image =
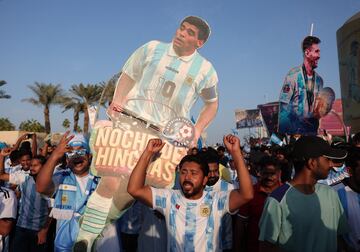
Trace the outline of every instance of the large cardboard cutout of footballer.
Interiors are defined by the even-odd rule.
[[[302,65],[291,69],[285,78],[285,80],[281,90],[279,101],[279,132],[291,135],[295,134],[308,135],[318,135],[319,119],[324,116],[330,111],[335,98],[335,92],[329,87],[323,88],[323,80],[319,74],[314,70],[317,68],[320,57],[320,50],[319,46],[320,42],[319,38],[312,36],[307,36],[302,43],[302,47],[304,60]]]
[[[126,190],[129,176],[149,139],[160,137],[167,141],[166,145],[161,154],[150,166],[147,171],[147,183],[159,187],[171,187],[174,180],[175,167],[186,153],[186,147],[195,145],[201,133],[215,117],[218,105],[217,85],[218,81],[217,74],[211,63],[204,58],[198,53],[197,49],[203,46],[210,34],[210,29],[207,23],[199,17],[188,16],[180,24],[171,43],[165,43],[157,41],[150,41],[136,50],[127,61],[122,69],[122,73],[119,78],[112,102],[107,111],[111,121],[98,121],[91,135],[91,143],[94,156],[92,166],[92,172],[102,177],[96,190],[91,196],[87,205],[79,233],[77,247],[86,246],[89,252],[93,242],[103,228],[107,220],[116,219],[131,204],[132,199]],[[195,125],[191,124],[189,112],[199,96],[203,100],[204,106]]]

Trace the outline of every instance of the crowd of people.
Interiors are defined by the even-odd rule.
[[[360,196],[360,135],[358,132],[349,143],[338,141],[330,143],[317,136],[304,136],[286,145],[253,145],[249,153],[245,152],[236,136],[227,135],[222,146],[191,148],[178,165],[173,189],[161,189],[144,185],[145,172],[154,155],[162,149],[164,142],[159,139],[151,139],[135,167],[129,179],[128,192],[136,201],[120,218],[108,224],[93,246],[94,251],[275,251],[281,249],[289,251],[341,251],[359,251],[360,223],[360,206],[358,200]],[[99,179],[90,173],[91,154],[87,139],[81,134],[65,133],[56,147],[48,142],[43,146],[38,147],[36,134],[26,134],[20,137],[14,146],[1,145],[0,160],[1,199],[0,218],[3,251],[83,251],[80,246],[74,248],[79,227],[79,221],[84,212],[87,200],[96,188]],[[93,219],[108,218],[93,211]]]
[[[189,148],[187,153],[176,166],[174,188],[157,188],[146,183],[147,167],[160,156],[165,143],[164,139],[157,138],[145,139],[148,143],[132,169],[125,189],[124,180],[117,179],[123,175],[96,177],[90,170],[93,154],[88,139],[82,134],[65,132],[56,144],[49,137],[43,146],[38,146],[37,134],[31,133],[21,136],[12,147],[2,142],[0,156],[0,251],[77,251],[81,252],[100,251],[314,251],[360,251],[360,133],[355,134],[348,142],[334,141],[317,136],[320,117],[326,113],[333,101],[331,96],[327,101],[330,105],[325,107],[317,99],[323,88],[322,78],[314,71],[320,58],[319,39],[309,35],[302,43],[304,59],[302,66],[292,69],[287,76],[281,91],[280,100],[279,132],[294,137],[283,146],[263,142],[251,145],[247,153],[236,135],[224,136],[222,145],[215,147]],[[200,17],[188,16],[181,22],[171,43],[151,41],[142,46],[134,52],[123,67],[113,98],[107,112],[115,126],[122,116],[134,119],[135,124],[146,124],[146,128],[158,130],[165,127],[176,119],[188,119],[190,110],[199,96],[204,104],[197,121],[186,125],[186,133],[193,137],[189,147],[194,146],[203,131],[215,117],[218,107],[217,74],[212,64],[197,52],[206,42],[210,34],[210,26]],[[166,140],[174,144],[178,143],[180,132],[174,132],[174,140],[168,136]],[[115,194],[125,194],[126,202],[114,202]],[[131,206],[127,206],[128,198],[135,199]]]

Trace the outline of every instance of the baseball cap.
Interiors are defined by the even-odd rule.
[[[85,149],[89,152],[89,143],[88,141],[83,134],[80,134],[76,133],[72,139],[70,141],[68,145],[72,147],[75,147],[80,146]]]
[[[316,158],[322,156],[332,159],[342,159],[346,158],[347,154],[345,150],[333,148],[324,140],[322,138],[315,136],[302,136],[294,143],[293,156],[296,159],[303,159]]]

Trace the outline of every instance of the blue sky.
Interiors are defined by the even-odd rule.
[[[212,27],[211,38],[199,52],[212,62],[218,72],[219,80],[220,105],[218,115],[208,130],[208,143],[218,142],[224,134],[230,133],[235,126],[234,109],[253,109],[259,104],[277,100],[283,80],[288,70],[302,62],[301,41],[309,33],[311,23],[315,23],[314,34],[321,38],[321,57],[317,71],[322,75],[326,86],[333,87],[339,99],[340,91],[336,41],[336,32],[349,18],[360,10],[360,0],[306,0],[302,1],[278,0],[269,1],[203,0],[182,1],[158,0],[146,1],[91,0],[0,0],[0,79],[9,83],[2,88],[13,97],[9,100],[2,99],[0,117],[7,117],[18,127],[21,121],[35,119],[44,124],[42,108],[20,101],[33,95],[27,86],[38,82],[61,84],[65,91],[73,84],[106,82],[112,75],[119,71],[126,60],[135,49],[150,40],[170,41],[181,19],[188,15],[197,15],[206,19]],[[50,111],[53,131],[63,131],[62,122],[66,117],[72,122],[72,112],[61,113],[62,109],[55,106]],[[197,115],[201,106],[200,101],[193,110],[193,114]]]

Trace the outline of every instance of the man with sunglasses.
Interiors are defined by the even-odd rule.
[[[69,132],[64,134],[55,150],[51,154],[44,166],[39,173],[36,183],[37,191],[50,196],[55,195],[54,204],[50,216],[57,219],[57,225],[55,243],[55,251],[72,251],[78,233],[79,225],[79,219],[84,212],[86,204],[90,195],[96,188],[98,181],[97,177],[90,174],[89,170],[91,162],[91,155],[89,151],[89,147],[88,142],[82,134],[69,135]],[[65,154],[66,158],[67,168],[54,173],[55,167]]]

